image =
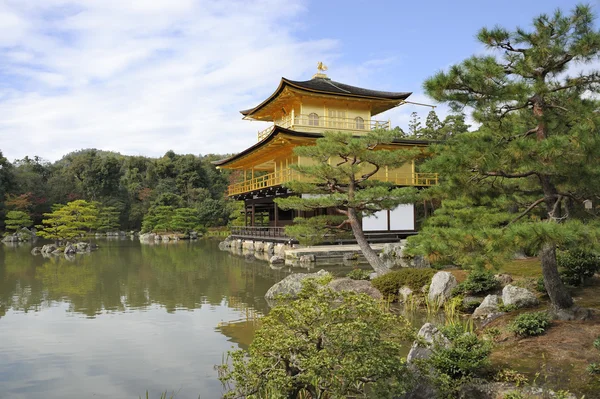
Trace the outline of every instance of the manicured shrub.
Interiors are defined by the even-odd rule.
[[[439,342],[434,345],[431,356],[425,363],[432,368],[439,374],[444,375],[453,380],[469,377],[475,375],[485,369],[489,364],[489,356],[491,352],[492,344],[488,341],[479,339],[476,334],[468,331],[463,325],[455,324],[440,329],[443,335],[450,341],[450,345],[445,345]]]
[[[348,273],[347,273],[346,277],[347,277],[354,280],[369,280],[370,278],[371,271],[369,270],[357,269],[353,269],[353,270]]]
[[[557,260],[562,281],[567,284],[574,286],[579,286],[583,284],[586,279],[591,277],[600,270],[600,260],[597,255],[577,249],[570,250],[557,251]]]
[[[378,277],[372,280],[372,285],[376,288],[387,298],[393,300],[397,298],[399,289],[404,286],[408,286],[413,290],[420,290],[424,285],[429,285],[433,276],[436,272],[435,270],[427,268],[405,268],[393,271]]]
[[[453,294],[457,295],[462,294],[480,294],[488,292],[497,288],[499,285],[492,272],[481,270],[474,270],[468,275],[466,280],[461,283],[453,290]]]
[[[534,336],[543,334],[549,325],[550,323],[550,318],[546,312],[533,312],[529,313],[524,313],[516,317],[509,329],[520,336]]]

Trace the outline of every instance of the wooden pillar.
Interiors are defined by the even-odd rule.
[[[387,213],[387,230],[390,231],[391,231],[391,212],[388,208]]]
[[[248,227],[247,212],[247,205],[245,200],[244,203],[244,217],[245,227]]]
[[[278,227],[278,207],[276,203],[275,202],[273,203],[274,207],[274,227]]]
[[[254,227],[255,227],[255,206],[253,203],[251,206],[251,226]]]

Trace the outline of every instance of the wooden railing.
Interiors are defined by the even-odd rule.
[[[280,185],[293,180],[298,180],[303,177],[296,171],[290,168],[285,168],[271,173],[228,186],[228,195],[231,196]],[[374,180],[389,182],[399,186],[432,186],[438,183],[438,173],[397,173],[383,169],[378,174],[373,177]]]
[[[285,168],[275,172],[269,173],[262,176],[247,180],[239,183],[228,186],[228,195],[235,195],[262,189],[265,188],[276,186],[295,179],[299,177],[299,173],[289,168]]]
[[[329,130],[343,130],[364,132],[378,129],[391,130],[391,122],[358,118],[341,118],[324,116],[310,115],[303,115],[305,114],[296,115],[292,112],[265,129],[258,132],[258,141],[265,139],[271,132],[275,125],[285,128],[292,128],[296,126],[324,131]]]
[[[289,238],[285,233],[285,227],[263,227],[257,226],[253,227],[249,226],[238,226],[236,227],[231,227],[231,235],[236,236],[242,236],[262,238]]]

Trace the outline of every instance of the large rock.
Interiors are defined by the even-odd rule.
[[[410,287],[406,286],[404,286],[400,288],[398,294],[399,294],[399,298],[401,298],[403,302],[406,302],[408,298],[412,295],[413,295],[413,291]]]
[[[413,344],[407,356],[407,363],[411,363],[417,359],[427,359],[432,353],[431,347],[436,342],[446,346],[450,344],[449,340],[431,323],[425,323],[418,332],[417,339]]]
[[[48,254],[53,252],[57,250],[57,246],[54,244],[47,244],[42,246],[41,253],[44,254]]]
[[[386,255],[390,257],[401,257],[402,255],[402,245],[399,241],[398,243],[387,243],[383,245],[382,254]]]
[[[302,287],[302,283],[305,279],[323,277],[330,274],[322,269],[318,272],[309,274],[297,273],[289,275],[279,282],[273,285],[267,292],[264,297],[268,300],[272,300],[279,295],[289,295],[293,298],[296,298]]]
[[[495,280],[503,287],[509,284],[513,281],[512,277],[508,274],[498,274],[494,275]]]
[[[304,255],[300,256],[299,261],[301,263],[309,263],[316,262],[316,258],[314,254],[307,254],[309,255]]]
[[[227,240],[223,241],[218,244],[219,249],[222,251],[228,250],[231,246],[231,241]]]
[[[31,254],[33,255],[37,255],[41,254],[41,247],[35,247],[31,250]]]
[[[8,235],[2,239],[2,242],[7,243],[14,243],[19,242],[19,238],[18,235],[14,234],[10,234],[12,235]]]
[[[243,242],[242,247],[243,250],[251,252],[254,252],[255,249],[254,242],[249,240],[247,240]]]
[[[362,293],[366,294],[375,299],[382,299],[383,297],[380,291],[373,287],[370,281],[362,280],[353,280],[349,278],[344,277],[331,281],[328,286],[333,290],[337,292],[348,291],[358,293]]]
[[[273,255],[269,260],[269,263],[273,265],[279,264],[283,264],[285,263],[285,259],[282,257],[277,255]]]
[[[267,242],[269,243],[265,243],[264,248],[264,252],[268,253],[269,254],[273,254],[274,252],[274,243],[272,242]]]
[[[456,287],[458,283],[455,277],[450,272],[440,271],[435,274],[432,279],[429,289],[428,297],[431,302],[436,301],[443,302],[451,296],[452,289]]]
[[[67,255],[72,255],[76,253],[77,253],[77,247],[71,244],[67,244],[64,250],[64,254]]]
[[[503,288],[502,293],[502,300],[505,305],[512,305],[518,308],[535,306],[539,304],[537,296],[530,291],[524,288],[517,287],[512,285],[508,285]]]
[[[484,299],[480,305],[476,308],[472,316],[476,318],[481,318],[486,317],[491,314],[499,312],[500,298],[496,295],[487,295]]]
[[[91,249],[89,244],[85,242],[79,242],[74,246],[76,247],[76,251],[80,253],[87,252],[89,252]]]

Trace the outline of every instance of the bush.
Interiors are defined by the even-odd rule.
[[[432,269],[426,268],[405,268],[393,271],[378,277],[372,280],[372,285],[376,288],[387,298],[393,300],[397,298],[399,289],[404,286],[408,286],[413,290],[420,290],[424,285],[429,285],[433,276],[436,272]]]
[[[437,373],[444,375],[454,380],[472,376],[486,368],[489,364],[489,356],[491,352],[492,344],[488,341],[480,340],[474,333],[466,331],[465,327],[459,324],[441,328],[440,330],[445,337],[450,341],[450,345],[446,346],[438,341],[434,346],[431,357],[424,362],[429,366]]]
[[[280,303],[261,319],[261,328],[256,331],[254,339],[247,351],[239,349],[228,353],[229,362],[218,367],[219,377],[228,391],[224,398],[257,397],[273,398],[320,397],[336,398],[351,397],[366,397],[367,392],[378,398],[398,397],[405,389],[407,368],[403,358],[406,352],[405,343],[414,338],[410,325],[403,317],[388,312],[375,300],[366,295],[349,292],[335,292],[309,280],[305,282],[297,300]]]
[[[586,279],[592,277],[596,272],[600,270],[600,261],[598,256],[594,254],[580,250],[575,249],[571,250],[557,251],[557,261],[559,268],[562,282],[574,286],[579,286],[583,284]]]
[[[481,270],[475,270],[468,274],[467,279],[454,288],[453,293],[454,295],[465,294],[479,294],[488,292],[497,288],[499,285],[492,272]]]
[[[347,277],[353,280],[369,280],[370,278],[371,270],[353,269],[353,270],[348,273],[347,273],[346,277]]]
[[[524,313],[516,317],[509,329],[520,336],[534,336],[543,334],[549,325],[550,323],[550,319],[547,313],[543,312],[533,312],[529,313]]]

